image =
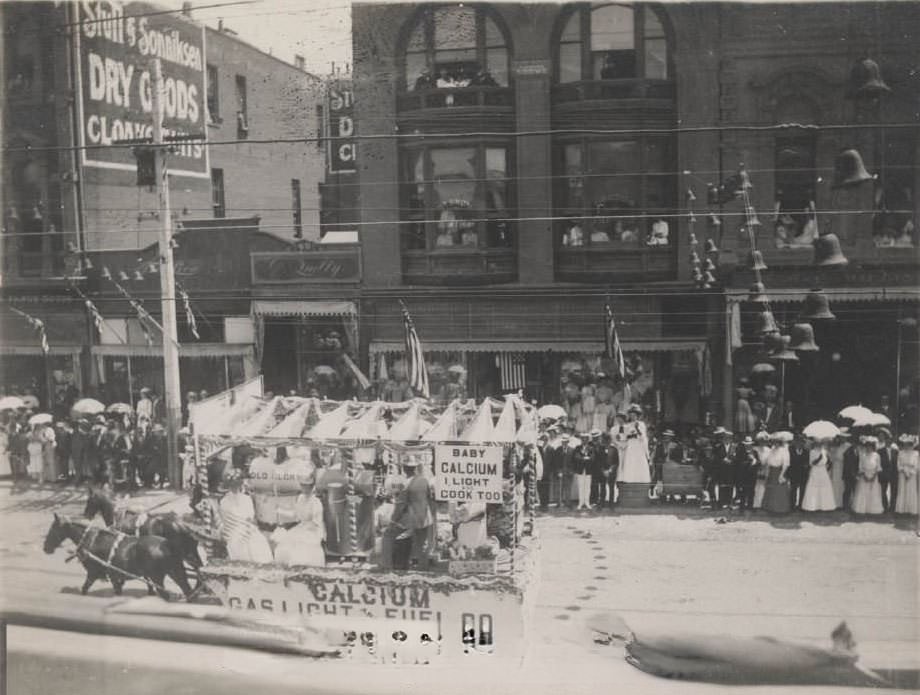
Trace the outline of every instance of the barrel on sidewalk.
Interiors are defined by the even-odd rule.
[[[649,484],[645,483],[620,483],[619,495],[617,505],[622,508],[643,508],[650,506],[649,491]]]

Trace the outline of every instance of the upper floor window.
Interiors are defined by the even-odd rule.
[[[565,21],[559,39],[557,73],[558,81],[563,83],[584,80],[600,80],[638,78],[667,80],[669,76],[667,39],[661,20],[650,7],[642,5],[637,6],[594,3],[574,10]]]
[[[433,147],[403,151],[402,217],[403,225],[403,248],[407,250],[495,247],[510,247],[513,243],[510,218],[513,214],[510,202],[510,171],[507,148],[499,145],[481,144],[461,147]]]
[[[211,123],[216,123],[220,121],[219,79],[218,69],[215,65],[207,64],[207,100],[208,116]]]
[[[915,139],[910,133],[902,131],[890,131],[885,133],[883,153],[883,158],[880,164],[880,179],[876,196],[876,210],[873,226],[875,244],[882,247],[889,246],[909,247],[917,244],[917,233],[914,220],[915,202],[914,198],[916,167],[914,159]]]
[[[404,55],[404,77],[407,90],[434,88],[458,88],[474,86],[507,86],[509,73],[509,51],[503,32],[484,9],[458,5],[429,8],[420,14],[409,36]]]
[[[238,139],[244,139],[248,137],[249,130],[248,111],[247,86],[245,76],[240,75],[236,75],[235,81],[236,87],[237,115],[237,131]]]
[[[801,246],[810,247],[818,235],[815,208],[817,175],[815,170],[816,144],[812,135],[777,138],[775,142],[774,162],[775,166],[775,240],[777,248]]]
[[[224,181],[224,173],[223,169],[217,168],[211,168],[211,175],[212,212],[215,218],[224,218],[226,215],[225,196]]]
[[[669,139],[649,137],[629,140],[585,139],[560,145],[557,155],[564,176],[556,180],[558,240],[564,248],[594,246],[622,248],[658,247],[670,245],[675,205],[673,152]]]

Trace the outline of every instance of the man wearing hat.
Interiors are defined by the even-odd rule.
[[[419,458],[409,457],[403,463],[404,472],[409,481],[395,503],[390,527],[396,535],[411,534],[411,543],[410,564],[421,570],[427,569],[429,551],[427,547],[431,525],[435,523],[435,514],[433,508],[433,492],[429,479],[425,477]]]
[[[843,509],[850,510],[852,501],[858,479],[859,473],[859,454],[862,447],[860,442],[851,441],[851,446],[843,453],[843,481],[844,485],[843,498]],[[844,434],[843,437],[850,437],[850,434]]]
[[[789,450],[790,456],[790,463],[787,473],[787,478],[790,482],[792,509],[800,509],[802,498],[808,480],[810,468],[810,458],[809,451],[805,444],[804,435],[798,434],[794,438]]]
[[[561,443],[559,435],[559,428],[555,425],[551,425],[541,437],[540,448],[544,466],[542,479],[538,483],[538,490],[541,502],[541,508],[545,510],[551,505],[555,506],[560,503],[561,459],[559,455]]]
[[[590,485],[589,504],[593,507],[602,507],[606,500],[609,474],[606,451],[603,442],[603,433],[600,429],[596,428],[589,433],[589,439],[592,446],[593,458],[590,470]]]
[[[714,498],[716,505],[721,508],[729,507],[733,500],[735,481],[734,456],[732,437],[732,433],[723,427],[719,426],[712,432],[716,440],[712,452],[713,490],[716,494]]]
[[[879,481],[881,485],[883,505],[886,513],[891,512],[895,509],[898,490],[898,479],[896,459],[897,446],[892,443],[891,431],[884,427],[879,427],[877,431],[878,447],[877,451],[881,462],[881,472],[879,476]]]
[[[738,496],[740,500],[740,509],[754,509],[754,500],[757,477],[760,464],[759,459],[754,449],[754,440],[750,435],[746,435],[735,449],[734,458],[735,477],[738,488]]]
[[[577,499],[577,492],[574,488],[575,473],[574,466],[575,451],[581,443],[579,439],[573,438],[570,432],[570,428],[566,428],[562,433],[558,453],[558,463],[560,467],[561,477],[560,504],[570,508],[574,505]]]
[[[773,384],[766,384],[764,387],[764,411],[761,426],[771,433],[785,427],[781,415],[781,409],[777,401],[778,397],[778,387]]]
[[[661,434],[661,440],[655,444],[652,458],[654,471],[653,472],[653,483],[663,482],[663,472],[664,464],[668,462],[677,463],[681,463],[684,457],[681,445],[675,441],[676,434],[671,428],[665,428]]]

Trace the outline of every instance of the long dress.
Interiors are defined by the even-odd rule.
[[[880,456],[874,451],[860,450],[859,455],[859,475],[851,504],[852,512],[858,514],[882,514],[884,510],[881,487],[878,477],[881,470]]]
[[[758,509],[763,508],[763,500],[766,489],[767,469],[767,457],[771,450],[769,446],[761,446],[755,447],[755,452],[759,462],[755,484],[755,490],[753,508]]]
[[[237,560],[261,563],[271,563],[274,559],[268,542],[254,523],[255,512],[252,500],[247,494],[240,492],[230,492],[225,495],[220,503],[223,535],[227,546],[228,557],[232,560]]]
[[[835,445],[831,448],[829,454],[831,466],[830,476],[834,494],[836,508],[843,508],[843,497],[845,486],[843,478],[844,456],[850,446],[847,442]]]
[[[649,461],[647,431],[644,423],[638,421],[625,425],[627,436],[624,454],[618,477],[618,482],[629,483],[642,483],[649,484],[651,480]]]
[[[810,472],[801,505],[802,509],[806,511],[832,511],[836,509],[836,502],[831,478],[828,472],[829,456],[823,448],[812,450],[810,457]]]
[[[920,467],[920,450],[904,448],[898,452],[898,467],[899,483],[898,494],[896,502],[895,513],[902,514],[918,515],[920,511],[920,488],[918,488],[918,474]]]
[[[34,432],[29,436],[28,447],[28,465],[27,472],[31,478],[44,482],[43,457],[43,445],[40,432]]]
[[[42,453],[42,471],[44,480],[49,481],[56,481],[58,476],[57,470],[56,437],[54,430],[50,427],[46,427],[41,431]]]
[[[11,476],[13,472],[9,448],[9,436],[5,427],[0,426],[0,477],[4,477]]]
[[[279,543],[275,549],[275,561],[282,564],[289,565],[325,566],[325,555],[322,544],[325,539],[325,526],[322,502],[313,494],[308,495],[300,494],[294,504],[294,514],[298,522],[295,526],[286,531],[280,527],[275,533]]]
[[[766,457],[767,469],[766,485],[763,500],[763,508],[768,512],[778,514],[791,512],[791,488],[788,481],[785,477],[785,473],[789,466],[790,460],[788,446],[782,446],[774,447]]]

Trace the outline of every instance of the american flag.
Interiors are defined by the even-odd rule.
[[[47,338],[45,327],[43,321],[15,308],[11,307],[12,311],[21,316],[28,322],[33,329],[37,331],[39,335],[42,352],[46,355],[50,352],[50,347]]]
[[[86,298],[85,304],[88,311],[89,311],[97,331],[101,336],[104,332],[105,321],[98,309],[92,301]]]
[[[605,303],[605,336],[606,356],[615,361],[616,372],[619,377],[625,378],[626,374],[625,360],[624,356],[616,328],[613,312],[609,302]]]
[[[426,398],[430,398],[428,376],[423,354],[422,346],[407,308],[403,303],[402,307],[405,332],[405,347],[409,382],[412,389]]]
[[[190,303],[189,294],[183,289],[179,289],[180,294],[186,314],[186,320],[190,331],[195,339],[199,341],[200,337],[198,332],[196,319]]]
[[[515,391],[526,388],[526,379],[525,356],[521,353],[500,353],[498,358],[501,374],[501,385],[503,391]]]

